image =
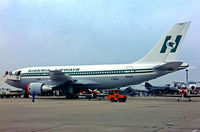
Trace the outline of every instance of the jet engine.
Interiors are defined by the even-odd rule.
[[[40,94],[45,93],[52,92],[53,86],[49,85],[45,85],[42,83],[30,83],[27,85],[27,89],[26,89],[28,94],[32,94],[34,91],[36,95],[42,95]]]
[[[191,91],[195,91],[196,89],[196,83],[194,82],[189,82],[188,85],[188,89]]]

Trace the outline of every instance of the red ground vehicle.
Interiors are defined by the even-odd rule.
[[[113,89],[109,90],[108,96],[108,100],[111,100],[111,102],[117,102],[117,101],[121,102],[125,102],[128,96],[129,95],[120,94],[118,89]]]

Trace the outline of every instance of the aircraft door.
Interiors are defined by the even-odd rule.
[[[132,73],[134,72],[133,67],[134,66],[127,66],[126,69],[125,73],[126,71],[126,76],[127,78],[131,78],[133,75]]]

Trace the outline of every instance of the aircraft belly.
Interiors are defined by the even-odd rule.
[[[74,79],[78,80],[85,79],[83,80],[88,80],[93,81],[98,83],[95,85],[94,85],[93,89],[106,89],[117,88],[126,86],[130,85],[134,85],[139,84],[147,80],[154,79],[161,75],[159,75],[156,73],[151,74],[153,73],[149,74],[134,74],[131,76],[103,76],[87,77],[77,77]]]

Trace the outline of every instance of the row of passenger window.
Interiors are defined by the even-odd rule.
[[[26,74],[22,74],[22,76],[42,76],[46,75],[46,76],[50,74],[48,73],[33,73],[35,74],[31,73],[24,73]]]
[[[64,74],[75,75],[92,75],[105,74],[116,74],[120,73],[118,74],[122,73],[121,74],[126,72],[124,71],[99,71],[97,72],[80,72],[70,73],[66,73]]]
[[[91,75],[106,74],[121,74],[131,72],[135,72],[133,71],[100,71],[96,72],[74,72],[64,73],[67,75]],[[22,75],[26,76],[47,76],[50,74],[48,73],[26,73]]]

